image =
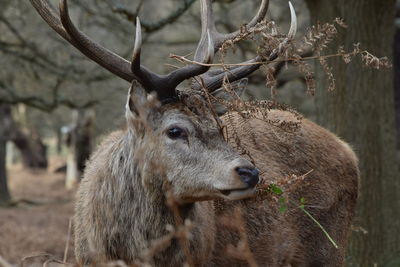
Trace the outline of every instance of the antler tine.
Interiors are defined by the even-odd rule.
[[[244,62],[243,66],[237,66],[229,70],[226,74],[224,70],[220,70],[212,73],[206,73],[200,77],[204,80],[202,84],[192,84],[193,89],[200,89],[203,85],[209,91],[211,92],[221,87],[221,86],[226,75],[229,82],[233,82],[238,80],[249,75],[260,67],[262,63],[257,64],[257,62],[266,62],[275,60],[279,55],[280,51],[285,44],[294,38],[297,30],[297,17],[294,8],[289,0],[289,4],[291,15],[291,23],[289,31],[286,38],[282,41],[278,48],[274,49],[271,53],[267,58],[262,58],[259,56],[251,60]]]
[[[297,30],[297,18],[294,7],[293,6],[291,2],[289,0],[289,6],[291,14],[291,23],[290,28],[288,33],[288,37],[289,39],[293,39],[295,37]]]
[[[136,78],[142,85],[147,92],[156,91],[158,92],[157,83],[161,78],[160,76],[146,69],[145,67],[141,66],[141,48],[142,44],[141,25],[139,17],[136,17],[136,29],[135,40],[132,59],[131,66],[131,70],[133,74],[134,74]]]
[[[79,50],[89,58],[108,70],[113,73],[129,82],[137,78],[131,71],[131,66],[130,62],[126,60],[121,57],[98,44],[94,42],[83,33],[76,28],[72,22],[69,15],[68,9],[67,0],[60,0],[59,6],[60,12],[60,17],[62,25],[72,41],[68,40]]]
[[[33,6],[37,11],[42,18],[47,22],[47,24],[61,36],[66,40],[75,46],[74,42],[68,34],[63,27],[61,22],[57,14],[52,6],[48,1],[36,0],[30,0],[30,1]]]
[[[140,60],[141,45],[142,43],[140,18],[136,18],[136,30],[135,43],[133,53],[133,57],[131,65],[131,70],[140,82],[148,92],[156,91],[159,99],[164,103],[174,100],[176,97],[176,87],[184,80],[201,74],[207,71],[210,67],[196,64],[192,65],[188,65],[173,71],[166,75],[159,75],[150,71],[145,67],[141,65]],[[205,50],[199,49],[196,50],[196,55],[202,58],[202,63],[209,63],[212,61],[214,54],[214,47],[209,32],[206,35],[207,38],[201,37],[198,47],[201,46],[201,41],[207,39],[207,46]]]
[[[240,30],[230,33],[225,34],[221,33],[216,30],[215,24],[212,7],[212,0],[201,0],[201,11],[202,33],[203,36],[206,32],[210,32],[211,37],[213,40],[214,48],[216,52],[222,45],[224,41],[235,38],[239,33],[240,35]],[[253,18],[246,26],[248,28],[252,27],[262,20],[265,16],[268,10],[269,0],[262,0],[260,7],[257,13]],[[196,62],[199,58],[195,57]],[[203,40],[202,46],[205,45]],[[203,47],[198,47],[201,49]]]
[[[136,31],[134,47],[132,59],[132,69],[136,69],[136,68],[140,67],[140,57],[142,42],[141,29],[141,25],[139,17],[137,17],[136,20]]]
[[[172,72],[165,76],[164,84],[168,84],[168,86],[175,88],[178,84],[187,79],[192,77],[197,76],[209,70],[210,66],[205,66],[197,64],[188,65]],[[203,33],[199,41],[195,54],[194,58],[200,62],[208,64],[211,63],[214,57],[214,45],[209,30],[208,32]],[[206,43],[206,47],[204,47],[204,43]]]
[[[60,18],[51,4],[46,0],[30,0],[31,3],[40,15],[47,23],[54,30],[67,41],[91,59],[111,72],[124,79],[130,82],[131,80],[137,78],[130,72],[130,64],[129,62],[94,42],[87,37],[73,26],[68,14],[68,9],[66,1],[60,1],[60,5],[61,13],[60,11],[61,20]],[[118,66],[116,69],[114,65]]]
[[[163,88],[169,88],[175,92],[176,86],[180,84],[184,80],[200,75],[206,72],[210,69],[210,66],[205,66],[197,64],[188,65],[174,71],[163,77]],[[205,63],[211,63],[213,59],[214,55],[214,46],[209,31],[205,34],[207,41],[207,47],[203,50],[203,45],[204,35],[202,35],[195,53],[195,58],[199,60],[200,62]]]
[[[269,0],[262,0],[262,2],[259,9],[257,13],[253,19],[245,26],[250,27],[254,27],[256,24],[264,19],[268,10],[269,4]]]

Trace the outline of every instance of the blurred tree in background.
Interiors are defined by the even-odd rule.
[[[317,119],[318,123],[328,128],[352,144],[359,158],[359,164],[361,172],[361,193],[359,198],[358,213],[354,226],[362,227],[367,233],[360,230],[354,232],[350,246],[349,262],[351,266],[386,266],[391,261],[396,261],[397,267],[400,263],[400,235],[394,234],[400,225],[400,182],[396,154],[396,136],[393,79],[393,70],[380,70],[362,67],[361,61],[355,60],[349,64],[345,64],[341,57],[332,59],[329,63],[332,67],[337,89],[331,92],[322,89],[328,87],[324,79],[319,79],[321,87],[316,93]],[[395,0],[345,0],[332,1],[328,0],[307,0],[312,23],[331,21],[337,17],[343,18],[349,28],[339,33],[339,37],[334,43],[330,52],[335,54],[339,45],[344,45],[345,49],[352,50],[355,43],[360,43],[362,48],[380,57],[387,56],[392,58],[394,30]],[[317,77],[324,75],[322,68],[317,68]]]
[[[10,200],[10,194],[8,188],[7,180],[6,161],[6,146],[7,138],[6,140],[7,132],[6,133],[7,128],[3,126],[6,126],[8,123],[8,118],[7,113],[11,112],[10,111],[8,107],[5,106],[7,105],[0,104],[0,126],[1,124],[0,131],[0,206],[5,203],[8,203]]]
[[[396,155],[394,108],[393,71],[369,69],[356,60],[345,65],[341,57],[329,59],[328,64],[332,66],[337,89],[331,92],[326,90],[329,86],[322,68],[316,65],[317,90],[315,99],[307,95],[303,77],[293,66],[277,65],[278,101],[287,103],[337,134],[352,145],[359,157],[362,176],[358,215],[350,247],[349,262],[352,266],[364,266],[392,264],[399,258],[400,235],[395,234],[400,224],[400,185]],[[9,116],[15,123],[16,127],[28,137],[34,134],[49,144],[49,140],[57,139],[60,144],[60,128],[65,126],[76,133],[89,133],[92,139],[123,125],[124,120],[123,113],[128,84],[116,78],[88,60],[58,36],[39,16],[27,0],[2,0],[0,15],[0,65],[5,67],[0,68],[0,113],[13,106]],[[144,65],[160,73],[165,73],[181,63],[167,57],[170,53],[182,55],[192,54],[200,34],[199,4],[194,0],[135,0],[70,0],[72,19],[79,28],[97,42],[129,60],[133,45],[135,16],[140,15],[144,34],[142,57]],[[354,43],[361,42],[361,47],[379,56],[392,56],[393,49],[395,0],[337,0],[293,0],[299,19],[299,39],[311,24],[330,22],[337,17],[343,18],[349,28],[341,31],[328,52],[335,54],[340,44],[347,50],[352,50]],[[221,31],[232,31],[250,19],[259,5],[259,0],[220,0],[215,3],[217,26]],[[0,125],[0,202],[10,199],[6,186],[5,158],[5,142],[12,140],[6,132],[4,119]],[[260,70],[250,76],[246,99],[264,99],[270,97],[270,89],[265,87],[265,76]],[[287,30],[290,17],[286,1],[271,1],[267,19],[274,20],[283,31]],[[237,62],[254,57],[256,51],[251,41],[238,44],[235,52],[227,55],[226,62]],[[89,155],[88,147],[84,147],[81,154],[75,152],[81,139],[75,136],[72,140],[76,168],[81,170],[83,166],[77,159]],[[79,120],[86,111],[94,112],[92,130],[84,131],[85,123]],[[50,1],[56,6],[58,1]]]

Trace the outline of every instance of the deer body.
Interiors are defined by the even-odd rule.
[[[176,69],[165,75],[159,75],[140,65],[141,37],[140,22],[137,17],[135,44],[131,63],[91,40],[74,26],[68,14],[67,0],[60,0],[60,18],[47,0],[30,0],[43,19],[59,34],[88,57],[119,77],[131,83],[126,109],[127,130],[112,133],[99,147],[88,162],[77,196],[75,223],[75,250],[79,265],[98,264],[114,260],[123,260],[128,264],[149,264],[157,266],[180,266],[186,262],[194,266],[322,266],[343,266],[346,242],[354,212],[359,176],[356,157],[348,145],[329,132],[307,120],[303,120],[298,131],[288,132],[271,121],[283,124],[297,120],[292,113],[272,109],[259,118],[256,113],[249,117],[232,111],[221,118],[217,117],[209,96],[217,89],[247,76],[264,64],[269,64],[279,57],[287,59],[285,52],[296,33],[296,15],[290,2],[291,26],[287,35],[265,32],[261,33],[274,39],[254,59],[239,65],[209,71],[212,59],[227,40],[233,45],[241,34],[246,35],[263,20],[268,8],[268,0],[262,0],[258,12],[250,22],[234,32],[225,34],[218,32],[215,26],[211,0],[200,0],[201,8],[202,34],[193,58],[197,63]],[[286,180],[289,185],[292,180],[283,178],[293,175],[306,175],[305,179],[289,187],[287,195],[288,209],[285,213],[280,212],[276,200],[255,198],[260,176],[265,184]],[[317,225],[299,209],[300,199],[305,199],[305,209],[321,224],[340,247],[336,250]],[[190,90],[176,90],[179,84],[188,78],[193,78]],[[247,156],[238,154],[244,148]],[[222,120],[229,127],[224,129]],[[267,121],[262,117],[267,114]]]
[[[250,119],[243,123],[243,118],[236,116],[234,120],[238,129],[237,133],[243,145],[254,159],[255,165],[259,168],[266,183],[276,183],[289,173],[300,176],[311,171],[306,177],[288,196],[288,210],[282,215],[271,202],[264,201],[259,204],[257,209],[247,201],[243,201],[250,207],[244,216],[249,227],[249,244],[255,244],[252,238],[258,241],[257,245],[252,246],[256,259],[270,251],[272,256],[266,261],[258,260],[259,266],[287,266],[283,262],[292,266],[343,266],[347,240],[357,199],[359,178],[358,159],[350,147],[336,136],[319,126],[308,120],[303,119],[299,130],[289,133],[259,119]],[[304,198],[306,202],[305,208],[318,220],[337,243],[339,248],[335,249],[315,223],[310,220],[298,207],[300,203],[300,198]],[[297,120],[294,115],[288,112],[277,110],[271,110],[268,114],[268,118],[273,121],[289,122]],[[220,235],[224,237],[225,227]],[[264,229],[262,225],[268,225]],[[286,250],[286,254],[281,253]]]
[[[226,216],[233,218],[234,207],[241,206],[250,248],[259,266],[341,266],[343,262],[347,237],[354,210],[357,193],[358,173],[356,157],[348,145],[332,134],[307,120],[303,120],[300,129],[293,133],[288,133],[277,127],[256,119],[247,120],[243,125],[241,116],[234,116],[234,120],[243,127],[236,129],[244,145],[249,149],[257,167],[264,172],[262,176],[269,182],[276,182],[279,178],[292,174],[301,175],[313,170],[297,189],[290,194],[290,203],[288,213],[280,213],[275,203],[266,201],[242,200],[224,202],[223,208],[216,209],[213,201],[195,202],[179,208],[184,219],[190,219],[194,226],[190,241],[191,254],[197,266],[246,266],[245,261],[236,259],[226,255],[225,249],[228,244],[236,244],[239,238],[237,233],[219,222],[219,218]],[[129,132],[116,132],[108,137],[93,156],[89,163],[79,191],[76,217],[76,254],[81,264],[95,261],[99,262],[122,259],[129,263],[141,257],[152,241],[167,235],[166,224],[175,225],[173,214],[167,206],[162,185],[151,187],[143,186],[143,167],[133,163],[135,158],[145,155],[154,155],[153,149],[160,147],[160,143],[146,144],[149,151],[145,152],[140,147],[140,141],[129,136]],[[181,266],[186,259],[181,247],[175,239],[169,246],[155,256],[152,263],[157,266]],[[305,198],[310,211],[339,245],[339,249],[335,249],[322,232],[297,206],[301,197]],[[294,120],[293,115],[285,111],[272,110],[269,114],[273,120]],[[159,164],[159,156],[152,159],[146,158],[146,165]],[[195,179],[200,175],[194,174],[186,179]],[[160,181],[158,177],[147,177],[154,181]],[[208,142],[206,137],[202,142]]]

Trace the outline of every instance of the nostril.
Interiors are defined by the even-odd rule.
[[[258,169],[251,167],[238,167],[235,169],[238,174],[244,183],[245,182],[248,186],[249,187],[254,187],[259,181],[259,173]]]
[[[259,170],[256,168],[252,168],[251,171],[253,176],[257,176],[258,178],[259,174]]]
[[[237,167],[236,169],[237,173],[241,176],[252,176],[257,177],[259,176],[259,172],[258,169],[250,167]]]

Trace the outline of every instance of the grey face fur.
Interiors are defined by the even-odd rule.
[[[212,199],[218,197],[230,199],[240,199],[254,195],[254,188],[250,188],[240,178],[235,169],[240,168],[255,168],[249,161],[239,156],[227,143],[223,138],[219,125],[205,102],[200,95],[190,95],[183,97],[181,101],[163,106],[158,105],[153,95],[147,95],[143,89],[137,83],[133,83],[129,94],[126,112],[129,132],[136,140],[137,149],[141,152],[142,160],[142,184],[149,190],[159,190],[167,179],[175,198],[181,201],[191,201]]]

